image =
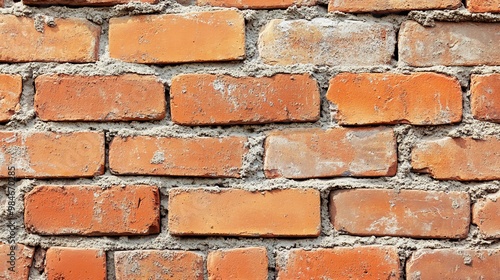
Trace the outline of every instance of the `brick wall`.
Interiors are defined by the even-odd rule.
[[[98,280],[169,279],[499,279],[500,260],[500,0],[353,1],[341,0],[185,0],[179,2],[158,0],[2,0],[0,22],[0,279]]]

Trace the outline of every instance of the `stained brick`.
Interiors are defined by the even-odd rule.
[[[207,261],[208,279],[211,280],[231,280],[233,279],[264,280],[268,279],[268,259],[266,249],[265,247],[251,247],[249,248],[243,248],[224,250],[211,251],[208,255]]]
[[[470,97],[472,114],[476,119],[500,123],[500,74],[491,74],[489,75],[472,75],[471,80],[471,95]]]
[[[22,77],[19,75],[14,75],[0,74],[0,122],[7,122],[12,116],[15,112],[19,110],[19,104],[22,91]]]
[[[29,280],[29,273],[33,258],[34,250],[33,248],[20,244],[10,243],[12,244],[4,243],[0,243],[0,279],[4,279]],[[9,233],[9,237],[11,231],[14,231],[14,234],[17,234],[16,229],[13,228],[17,225],[9,226],[8,222],[3,230]]]
[[[489,195],[484,198],[479,200],[474,204],[473,209],[473,223],[477,225],[481,234],[488,238],[500,238],[500,191],[495,194]]]
[[[62,279],[69,280],[77,279],[82,280],[106,280],[106,255],[104,251],[97,249],[59,247],[52,247],[47,250],[46,257],[46,274],[48,280],[58,280]]]
[[[467,0],[467,8],[472,12],[476,13],[480,13],[487,12],[496,13],[500,12],[500,0]]]

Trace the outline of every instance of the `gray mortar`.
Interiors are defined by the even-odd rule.
[[[334,190],[355,188],[392,189],[396,191],[404,189],[441,191],[463,191],[470,195],[472,203],[490,194],[500,192],[500,181],[476,182],[438,181],[425,174],[411,172],[410,156],[412,147],[419,141],[441,137],[471,137],[480,139],[489,136],[500,138],[500,124],[478,121],[472,118],[469,99],[470,74],[500,73],[500,66],[452,67],[437,66],[422,68],[411,67],[395,60],[389,65],[366,67],[298,65],[282,66],[271,66],[261,62],[256,48],[259,31],[272,19],[311,19],[321,17],[342,21],[353,20],[391,23],[397,31],[404,20],[411,19],[431,27],[435,20],[450,21],[500,22],[500,14],[471,14],[462,8],[456,11],[413,11],[406,15],[384,15],[375,17],[369,14],[352,15],[338,12],[328,13],[326,8],[327,0],[320,0],[321,6],[293,8],[277,10],[242,10],[246,23],[246,59],[239,62],[193,63],[170,66],[144,65],[122,62],[110,58],[107,46],[108,22],[111,17],[145,14],[164,14],[219,10],[222,8],[184,6],[172,1],[161,1],[155,5],[135,3],[110,7],[87,8],[45,7],[29,7],[7,0],[6,8],[0,9],[0,14],[35,17],[39,30],[53,27],[53,18],[70,17],[85,18],[102,27],[98,62],[90,64],[52,63],[36,63],[1,64],[0,72],[23,75],[23,90],[21,98],[21,108],[7,124],[2,125],[2,131],[23,131],[25,135],[38,131],[68,132],[93,130],[106,132],[107,145],[116,137],[127,137],[141,135],[172,137],[185,137],[245,135],[248,139],[245,145],[249,150],[243,160],[242,179],[169,177],[161,176],[114,176],[107,167],[105,175],[92,178],[70,179],[23,179],[19,181],[16,196],[16,224],[23,225],[23,195],[39,185],[96,185],[106,188],[115,185],[147,184],[159,187],[161,198],[161,234],[142,237],[90,237],[68,236],[41,236],[29,233],[20,226],[17,241],[35,247],[43,260],[43,250],[55,246],[99,248],[108,251],[108,279],[115,279],[113,268],[113,251],[153,249],[162,250],[190,250],[201,253],[205,258],[209,250],[259,246],[267,247],[270,268],[269,279],[276,279],[275,271],[278,253],[295,248],[331,248],[339,246],[382,245],[395,246],[399,252],[402,269],[406,259],[416,250],[426,248],[477,248],[500,249],[500,242],[482,238],[476,226],[472,225],[468,237],[462,240],[417,239],[398,237],[351,236],[335,230],[330,223],[328,210],[330,193]],[[37,119],[33,110],[34,80],[39,75],[54,73],[85,75],[116,75],[126,73],[156,75],[168,88],[174,76],[185,73],[206,73],[231,75],[236,77],[249,76],[269,76],[279,73],[310,73],[318,82],[322,98],[321,117],[317,123],[306,123],[195,127],[187,127],[174,124],[169,117],[161,121],[104,123],[96,122],[43,122]],[[463,121],[459,124],[432,126],[391,125],[397,137],[398,149],[398,172],[394,177],[382,178],[344,178],[293,180],[283,178],[266,180],[263,172],[264,138],[270,131],[297,128],[331,128],[340,126],[334,121],[335,106],[326,101],[325,96],[330,78],[342,72],[352,72],[356,73],[377,72],[408,73],[426,71],[438,72],[456,77],[462,86],[464,102]],[[314,188],[321,192],[321,236],[317,238],[274,238],[176,237],[168,235],[168,192],[172,189],[195,188],[207,188],[216,192],[228,187],[253,191],[295,188]],[[5,226],[5,192],[0,192],[0,226]],[[33,267],[29,279],[46,279],[45,275]],[[0,241],[6,241],[6,231],[1,231]],[[8,182],[0,179],[0,185],[5,189]]]

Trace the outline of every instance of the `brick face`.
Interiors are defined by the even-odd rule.
[[[490,238],[500,238],[500,192],[495,193],[479,200],[474,204],[473,209],[473,222],[478,226],[479,230],[485,237]]]
[[[482,120],[500,123],[500,74],[492,74],[488,75],[471,75],[471,108],[474,118]]]
[[[208,255],[207,261],[208,279],[211,280],[249,279],[262,280],[268,279],[268,260],[266,248],[262,247],[253,247],[249,248],[245,248],[226,250],[211,251]]]
[[[119,4],[125,4],[133,1],[147,3],[157,3],[159,0],[22,0],[23,4],[30,5],[56,5],[79,6],[109,6]]]
[[[46,272],[48,280],[72,279],[91,280],[106,280],[106,255],[104,251],[97,249],[87,249],[63,247],[52,247],[47,250],[46,257]]]
[[[289,7],[293,5],[300,6],[306,6],[315,5],[317,1],[315,0],[197,0],[197,5],[205,5],[227,7],[234,7],[242,9],[250,8],[255,9],[264,9],[281,8],[285,8]]]
[[[236,78],[229,76],[222,76],[201,74],[180,75],[173,79],[170,93],[171,99],[171,108],[172,120],[177,123],[187,125],[244,124],[253,124],[277,122],[295,122],[318,121],[320,112],[320,93],[316,82],[310,75],[291,75],[279,74],[272,77],[255,78],[251,77]]]
[[[0,243],[0,279],[8,279],[29,280],[29,270],[32,265],[34,250],[33,248],[19,244]],[[10,229],[8,225],[5,227],[6,231]]]
[[[375,0],[370,0],[366,1],[360,0],[330,0],[328,8],[330,12],[336,11],[352,13],[367,12],[384,12],[384,13],[405,11],[412,10],[424,10],[447,9],[455,9],[461,6],[461,0],[435,0],[413,1],[397,1]]]
[[[0,122],[7,122],[15,112],[19,110],[19,103],[22,91],[22,77],[19,75],[10,75],[0,74]]]
[[[467,8],[472,12],[476,13],[480,13],[487,12],[496,13],[500,12],[500,0],[467,0]]]

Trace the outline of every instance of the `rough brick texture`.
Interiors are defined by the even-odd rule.
[[[489,12],[496,13],[500,12],[500,0],[467,0],[467,8],[472,12],[478,13]]]
[[[265,173],[268,178],[282,177],[289,178],[313,178],[343,176],[363,177],[384,176],[394,176],[397,166],[396,144],[393,131],[385,128],[373,128],[351,129],[338,128],[326,130],[317,129],[277,131],[270,134],[265,141],[265,154],[264,165]]]
[[[488,238],[500,238],[500,191],[495,194],[489,195],[484,198],[479,200],[474,204],[473,209],[473,222],[478,226],[479,230],[482,234]]]
[[[492,74],[488,75],[472,75],[471,80],[471,109],[473,114],[476,119],[500,123],[500,74]]]
[[[79,6],[109,6],[119,4],[125,4],[131,2],[157,3],[160,0],[22,0],[23,3],[27,5],[56,5]]]
[[[170,190],[169,195],[169,215],[168,219],[170,233],[174,235],[208,235],[282,237],[297,237],[318,236],[320,231],[320,202],[319,191],[312,189],[294,189],[253,192],[235,189],[214,192],[208,189],[189,189],[185,190]]]
[[[239,177],[242,167],[243,157],[247,150],[245,146],[246,137],[235,137],[213,138],[204,137],[196,138],[174,138],[139,136],[126,138],[116,137],[110,144],[109,165],[114,174],[134,174],[207,177]]]
[[[9,243],[0,243],[0,279],[6,279],[28,280],[29,272],[32,262],[34,252],[33,248],[21,244]],[[5,230],[10,230],[7,226]]]
[[[264,280],[268,279],[268,260],[266,248],[262,247],[254,247],[252,248],[245,248],[226,250],[211,251],[208,255],[207,261],[208,279],[211,280],[249,279],[260,280]]]
[[[351,22],[337,21],[324,18],[317,18],[310,21],[302,20],[290,20],[274,19],[269,22],[259,36],[258,47],[262,61],[269,64],[287,65],[292,64],[343,65],[364,66],[389,64],[395,47],[395,31],[391,25],[372,22],[350,21]]]
[[[500,140],[495,137],[486,137],[482,140],[477,140],[470,138],[448,138],[424,141],[418,144],[413,148],[412,155],[412,166],[416,172],[430,173],[431,176],[437,179],[460,180],[460,181],[473,180],[481,181],[486,180],[496,180],[500,179],[500,148]]]
[[[203,280],[203,257],[199,254],[193,252],[181,251],[140,250],[138,251],[119,251],[114,254],[115,267],[117,280],[161,279],[169,280],[180,279],[184,279]]]
[[[97,60],[99,44],[100,31],[100,27],[84,19],[75,18],[59,19],[54,20],[56,27],[50,27],[44,24],[43,32],[36,31],[34,19],[25,17],[18,17],[11,15],[0,15],[0,34],[3,38],[0,42],[0,62],[28,62],[32,61],[51,62],[74,62],[78,63],[89,62],[93,62]]]
[[[205,5],[227,7],[234,7],[242,9],[250,8],[255,9],[264,9],[281,8],[285,8],[289,7],[293,5],[300,6],[306,6],[315,5],[317,1],[315,0],[197,0],[197,5]]]
[[[22,91],[22,77],[19,75],[8,75],[0,74],[0,122],[7,122],[11,117],[19,108],[19,103]]]
[[[130,74],[119,76],[92,76],[45,75],[37,77],[36,81],[35,108],[37,114],[40,119],[48,121],[119,121],[142,120],[158,120],[164,118],[166,113],[165,90],[163,85],[155,76],[142,76]]]
[[[243,59],[245,55],[245,39],[244,18],[239,12],[230,10],[222,11],[198,12],[183,14],[153,15],[146,15],[130,17],[114,18],[110,19],[109,42],[110,57],[128,62],[147,63],[169,63],[215,61],[238,60]]]
[[[58,247],[52,247],[47,250],[46,257],[46,272],[48,280],[72,279],[91,280],[106,280],[106,255],[104,251],[98,249]]]
[[[102,235],[142,235],[158,233],[160,229],[159,197],[158,188],[151,186],[128,186],[124,187],[114,186],[104,190],[100,187],[94,186],[37,186],[25,196],[25,214],[24,218],[25,226],[30,232],[45,235],[87,235],[91,236]]]
[[[272,77],[255,78],[251,77],[237,78],[232,77],[202,74],[179,75],[173,79],[170,93],[171,99],[171,108],[172,120],[177,123],[185,125],[243,124],[253,124],[277,122],[295,122],[318,121],[320,112],[320,94],[316,81],[309,75],[291,75],[279,74]]]
[[[327,97],[338,109],[336,118],[340,124],[349,125],[372,124],[385,124],[408,123],[419,125],[433,125],[460,122],[462,114],[462,94],[460,85],[457,79],[434,73],[419,73],[408,75],[386,73],[388,74],[364,74],[344,73],[336,76],[330,81]]]
[[[434,0],[412,1],[405,1],[397,0],[399,1],[376,0],[329,0],[328,10],[331,12],[336,11],[352,13],[367,12],[382,12],[386,13],[391,12],[396,12],[412,10],[423,10],[446,9],[454,9],[461,6],[461,0]]]

